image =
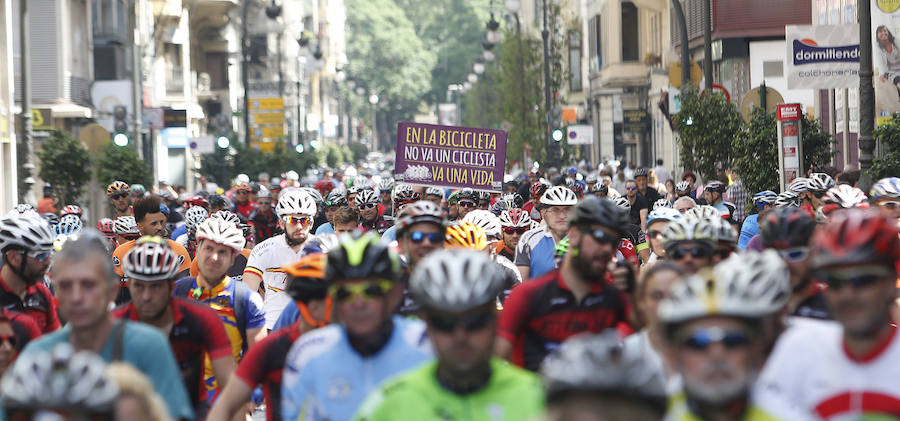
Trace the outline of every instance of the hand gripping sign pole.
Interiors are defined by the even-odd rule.
[[[781,191],[786,191],[791,182],[796,178],[802,176],[803,172],[802,133],[802,123],[800,119],[803,117],[801,104],[779,104],[777,108],[776,116],[777,120],[779,171],[780,175]]]

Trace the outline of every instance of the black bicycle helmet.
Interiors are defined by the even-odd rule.
[[[775,247],[780,248],[807,246],[816,227],[816,221],[808,212],[796,207],[791,206],[772,209],[759,218],[759,224],[762,242],[765,248]]]
[[[647,168],[640,167],[642,168],[637,168],[634,172],[634,178],[643,176],[646,177],[650,174]]]
[[[385,243],[381,242],[380,237],[370,231],[366,233],[355,232],[351,235],[343,236],[337,246],[328,253],[326,273],[329,280],[336,281],[347,279],[376,278],[391,280],[395,280],[399,274],[400,266],[399,258]]]
[[[577,225],[586,225],[599,224],[614,230],[620,234],[624,235],[630,222],[629,215],[626,211],[618,206],[611,200],[594,196],[588,196],[574,207],[569,217],[569,223],[574,226]]]
[[[477,203],[479,199],[479,193],[470,188],[464,188],[459,191],[457,198],[459,200],[470,200]]]

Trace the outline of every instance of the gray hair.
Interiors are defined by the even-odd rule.
[[[107,241],[96,229],[90,228],[82,231],[78,234],[69,238],[63,245],[62,249],[54,254],[51,266],[50,271],[54,278],[57,276],[57,263],[62,261],[82,263],[92,255],[90,254],[95,254],[100,257],[103,273],[110,285],[118,284],[118,277],[115,272],[112,258],[110,258],[107,246]]]
[[[673,208],[677,207],[678,203],[683,202],[687,202],[691,203],[691,205],[695,206],[697,205],[695,200],[689,196],[682,196],[675,200],[673,204]]]

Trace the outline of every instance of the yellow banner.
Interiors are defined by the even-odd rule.
[[[272,109],[284,109],[284,103],[283,98],[250,98],[250,106],[251,110]]]
[[[251,136],[253,139],[270,138],[280,138],[284,136],[284,126],[278,126],[276,127],[259,127],[251,128]]]
[[[250,115],[251,123],[254,124],[284,124],[284,112],[265,113],[259,112],[261,113],[253,113]]]

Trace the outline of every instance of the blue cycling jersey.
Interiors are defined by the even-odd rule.
[[[396,241],[396,225],[394,225],[387,229],[382,235],[382,239],[388,242]]]
[[[761,232],[758,225],[758,214],[754,214],[746,217],[742,225],[738,243],[738,247],[741,251],[745,251],[750,240]]]
[[[285,363],[282,385],[282,420],[295,420],[299,417],[305,420],[340,421],[351,419],[365,398],[383,381],[397,374],[413,369],[430,360],[432,355],[430,344],[425,332],[425,325],[420,321],[393,316],[394,329],[386,345],[374,355],[363,357],[351,347],[344,326],[334,325],[314,330],[303,335],[292,345]]]
[[[315,232],[315,235],[319,235],[331,233],[331,234],[335,233],[332,225],[330,222],[326,222],[318,227]]]

